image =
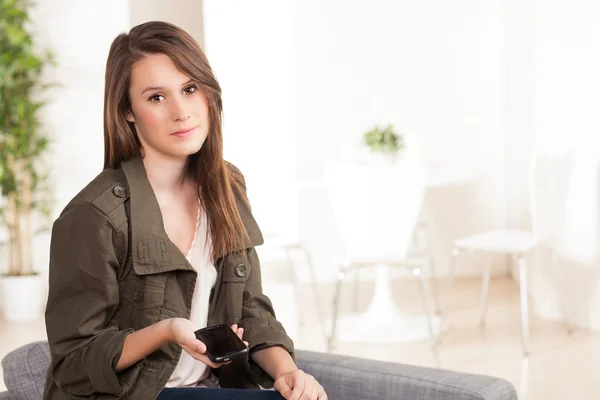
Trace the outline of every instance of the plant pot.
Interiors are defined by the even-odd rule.
[[[374,163],[380,165],[390,165],[394,164],[397,160],[398,159],[398,155],[397,153],[387,152],[374,152],[373,155]]]
[[[34,275],[22,276],[0,276],[0,294],[2,297],[2,304],[5,320],[13,322],[28,322],[35,321],[42,317],[44,306],[44,298],[42,288],[42,276],[38,274]]]

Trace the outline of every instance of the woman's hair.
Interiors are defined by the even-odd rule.
[[[196,181],[201,205],[206,211],[212,243],[211,252],[213,256],[226,254],[236,249],[244,248],[243,242],[248,237],[236,205],[234,191],[247,203],[243,179],[239,173],[229,168],[223,158],[222,117],[221,89],[204,53],[197,42],[186,31],[166,22],[152,21],[133,27],[128,34],[124,33],[116,37],[110,48],[106,67],[104,105],[104,133],[105,149],[104,168],[118,168],[121,163],[135,156],[141,156],[141,145],[133,123],[127,121],[126,116],[131,109],[129,90],[132,66],[139,60],[149,54],[163,54],[168,56],[180,70],[194,81],[207,98],[209,111],[209,130],[207,138],[202,147],[196,154],[189,156],[186,168],[186,175]]]

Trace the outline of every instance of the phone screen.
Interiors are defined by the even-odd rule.
[[[206,345],[208,353],[214,358],[220,358],[233,353],[242,353],[246,350],[246,346],[233,330],[229,326],[222,324],[224,325],[217,325],[201,329],[195,332],[197,338]]]

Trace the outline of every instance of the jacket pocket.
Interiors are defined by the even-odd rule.
[[[233,256],[226,262],[224,266],[222,282],[223,282],[223,297],[226,304],[226,309],[227,313],[230,318],[230,323],[238,323],[242,316],[242,311],[246,284],[251,274],[252,269],[250,264],[245,258],[238,256]]]
[[[120,303],[121,313],[117,315],[120,325],[129,323],[133,329],[141,329],[160,321],[161,310],[164,303],[165,287],[163,280],[157,275],[153,276],[150,280],[148,276],[140,276],[132,275],[120,283]]]

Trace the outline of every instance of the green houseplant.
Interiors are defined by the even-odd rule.
[[[376,126],[364,133],[364,144],[368,146],[374,154],[382,155],[392,160],[396,158],[397,154],[404,149],[404,142],[402,136],[395,132],[393,125],[389,124],[382,129],[378,126]]]
[[[51,200],[44,185],[47,180],[47,169],[43,162],[49,143],[48,138],[43,135],[39,118],[39,110],[46,104],[40,97],[40,93],[50,85],[43,85],[42,77],[45,67],[53,62],[52,53],[41,54],[35,49],[33,37],[26,29],[29,19],[28,11],[32,3],[21,0],[0,0],[0,86],[0,225],[8,234],[3,247],[8,253],[8,273],[2,277],[5,315],[18,307],[18,299],[10,299],[27,290],[24,286],[29,282],[33,285],[39,285],[38,278],[32,264],[32,245],[34,221],[39,221],[36,217],[49,215]],[[24,296],[32,296],[27,291]]]

